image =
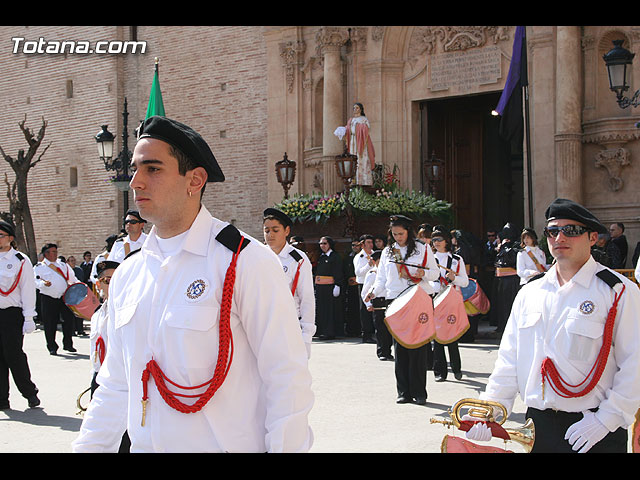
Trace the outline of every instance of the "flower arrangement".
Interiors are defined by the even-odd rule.
[[[370,193],[359,187],[352,188],[349,193],[348,200],[355,215],[381,215],[402,214],[415,217],[428,216],[445,220],[450,218],[452,214],[450,203],[436,199],[419,191],[402,191],[397,185],[392,189],[382,188],[375,193]],[[329,218],[342,215],[347,207],[347,199],[344,193],[332,195],[313,193],[309,195],[296,195],[274,206],[286,214],[294,221],[303,222],[307,221],[326,222]]]

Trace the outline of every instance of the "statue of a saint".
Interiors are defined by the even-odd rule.
[[[355,185],[369,186],[373,184],[373,172],[375,165],[375,151],[369,134],[370,126],[369,122],[364,112],[364,106],[360,103],[353,104],[353,117],[349,119],[346,127],[338,127],[334,133],[342,140],[344,135],[347,148],[349,153],[357,156],[358,161],[356,175],[354,181]]]

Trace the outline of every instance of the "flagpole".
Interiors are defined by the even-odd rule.
[[[529,101],[528,66],[527,46],[526,33],[526,25],[523,30],[523,47],[522,69],[524,74],[522,87],[523,89],[523,97],[525,112],[525,128],[526,158],[528,201],[529,224],[533,229],[534,225],[533,196],[531,154],[530,131]]]

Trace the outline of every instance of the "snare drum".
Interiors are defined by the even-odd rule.
[[[451,343],[457,340],[468,330],[470,326],[462,294],[450,284],[434,298],[434,316],[436,332],[435,339],[438,343],[445,344]]]
[[[86,284],[79,282],[69,286],[62,297],[65,304],[78,316],[87,320],[90,320],[93,314],[100,305],[99,300]]]
[[[431,297],[418,284],[410,287],[395,299],[391,303],[387,308],[384,321],[395,340],[404,347],[410,349],[416,349],[432,340],[435,335],[433,303]]]

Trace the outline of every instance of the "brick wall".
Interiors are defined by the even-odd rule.
[[[133,129],[145,115],[153,74],[155,57],[159,57],[160,81],[167,116],[180,120],[198,130],[210,144],[227,178],[225,183],[209,184],[203,202],[215,217],[229,221],[251,234],[261,237],[261,211],[266,207],[267,144],[266,121],[266,56],[262,27],[166,27],[142,26],[133,31],[128,27],[45,27],[0,26],[0,145],[8,155],[16,156],[20,148],[28,148],[17,125],[27,114],[27,126],[37,132],[43,116],[49,124],[43,145],[52,143],[41,162],[32,169],[28,184],[30,204],[35,220],[37,246],[49,241],[58,242],[61,254],[80,256],[86,248],[96,254],[103,247],[105,238],[119,229],[123,207],[122,193],[107,181],[110,175],[98,159],[94,136],[105,123],[118,139],[117,152],[120,148],[124,96],[128,100],[129,120],[129,148],[134,150]],[[22,37],[29,41],[46,40],[130,40],[133,35],[147,43],[146,53],[121,55],[39,54],[13,53],[14,37]],[[10,167],[0,159],[0,182],[6,173],[13,178]],[[71,168],[77,168],[77,186],[70,187]],[[0,195],[0,210],[8,210],[7,198]]]

